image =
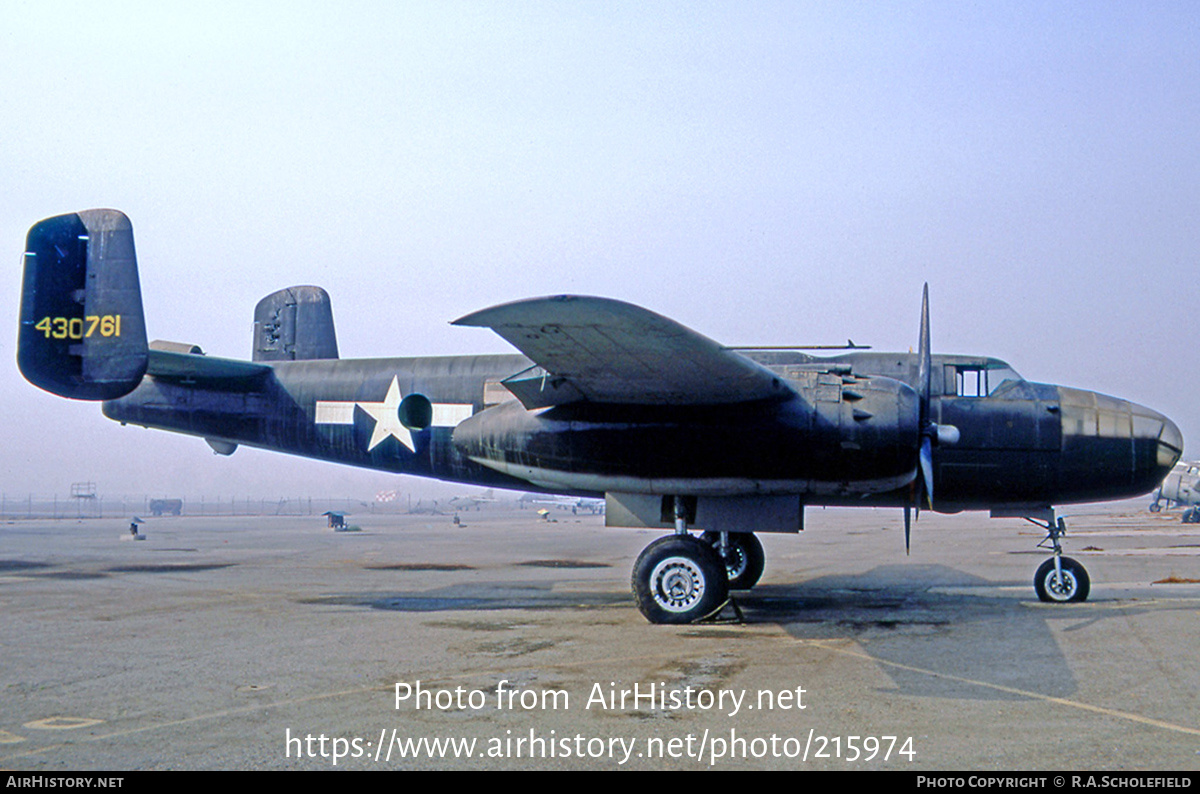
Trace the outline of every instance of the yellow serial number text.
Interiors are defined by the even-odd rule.
[[[77,317],[44,317],[34,327],[44,333],[45,338],[66,339],[83,339],[98,334],[102,337],[119,337],[121,333],[121,315],[112,315]]]

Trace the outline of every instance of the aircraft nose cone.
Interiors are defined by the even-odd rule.
[[[1159,438],[1159,442],[1173,449],[1176,453],[1181,453],[1183,448],[1183,437],[1181,432],[1175,423],[1165,416],[1162,418],[1164,422],[1164,428]]]
[[[1143,482],[1148,490],[1158,485],[1170,472],[1181,455],[1183,447],[1183,436],[1177,425],[1166,416],[1141,405],[1131,404],[1131,410],[1135,449],[1141,451],[1137,458],[1142,465],[1138,467],[1145,475]]]
[[[1183,441],[1179,428],[1167,417],[1147,407],[1098,393],[1060,387],[1064,462],[1062,483],[1066,491],[1073,491],[1076,501],[1108,500],[1138,496],[1157,488],[1181,456]]]
[[[1177,425],[1170,419],[1160,414],[1155,414],[1162,420],[1162,427],[1157,438],[1157,460],[1159,467],[1163,468],[1163,478],[1168,473],[1179,459],[1183,449],[1184,442],[1182,434]]]

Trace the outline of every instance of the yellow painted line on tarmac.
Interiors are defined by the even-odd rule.
[[[28,722],[22,726],[26,728],[38,730],[71,730],[86,727],[90,727],[104,722],[104,720],[92,718],[57,716],[53,716]]]
[[[853,658],[880,666],[903,670],[933,678],[967,684],[1170,731],[1200,737],[1200,729],[1194,728],[1123,711],[932,670],[877,658],[863,651],[837,645],[837,641],[797,639],[785,634],[781,638],[793,644]],[[265,704],[251,704],[187,718],[156,723],[88,736],[81,740],[90,742],[124,737],[145,732],[172,728],[215,719],[327,700],[391,691],[394,686],[389,684],[355,688],[317,694]],[[676,653],[662,653],[591,659],[468,671],[449,676],[440,676],[427,682],[432,684],[499,675],[511,675],[525,671],[598,665],[624,664],[655,659],[679,659]],[[5,760],[48,753],[67,745],[58,744],[38,747],[25,752],[7,756]],[[772,632],[753,632],[757,637],[767,638]]]

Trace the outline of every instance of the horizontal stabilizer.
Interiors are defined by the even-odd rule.
[[[149,361],[147,373],[157,379],[193,383],[213,388],[219,387],[227,390],[248,391],[258,388],[273,372],[270,366],[258,363],[214,357],[192,353],[184,353],[152,348],[149,353]]]
[[[565,295],[514,302],[486,309],[455,320],[455,325],[488,327],[515,346],[542,369],[515,376],[509,387],[526,408],[578,401],[648,405],[704,405],[727,404],[782,397],[792,392],[772,371],[673,320],[634,305],[610,299]]]
[[[38,387],[64,397],[89,400],[108,400],[125,395],[137,387],[147,367],[148,352],[131,223],[122,212],[102,208],[53,217],[35,224],[28,233],[24,263],[17,362],[24,377]]]

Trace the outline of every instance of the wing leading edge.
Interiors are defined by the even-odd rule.
[[[581,401],[646,405],[712,405],[740,403],[788,396],[792,391],[770,370],[675,321],[629,303],[596,297],[561,295],[507,303],[473,313],[454,321],[454,325],[490,328],[538,365],[505,380],[505,384],[528,409]]]

